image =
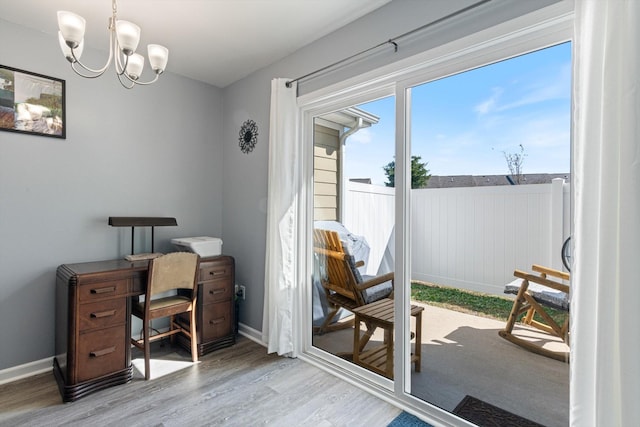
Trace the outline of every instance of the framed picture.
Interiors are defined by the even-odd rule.
[[[0,130],[60,138],[66,138],[65,111],[65,80],[58,79],[6,66],[0,65]]]

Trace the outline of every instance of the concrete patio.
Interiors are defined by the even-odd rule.
[[[471,395],[508,411],[549,427],[569,426],[569,364],[532,353],[499,337],[497,332],[504,327],[504,322],[414,302],[425,307],[422,319],[422,371],[412,373],[412,395],[451,412],[466,395]],[[335,354],[352,351],[353,341],[353,328],[314,336],[313,342],[315,346]],[[513,332],[554,350],[569,351],[564,343],[519,324]],[[380,331],[376,331],[369,346],[383,339]]]

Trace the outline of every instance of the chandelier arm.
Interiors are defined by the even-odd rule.
[[[136,85],[149,85],[155,83],[159,78],[159,73],[156,74],[154,79],[150,81],[146,82],[142,82],[138,80],[135,80],[131,79],[125,72],[124,76],[130,81]]]
[[[74,72],[78,75],[82,77],[91,79],[101,77],[104,73],[104,71],[97,74],[91,75],[81,72],[83,68],[85,70],[87,69],[81,65],[77,60],[76,62],[72,63],[71,62],[71,67]],[[81,71],[76,68],[76,64],[80,65],[82,67]]]
[[[105,65],[105,66],[99,69],[93,69],[89,67],[84,64],[73,55],[74,60],[72,64],[72,68],[78,73],[78,72],[74,66],[76,64],[78,64],[83,70],[88,72],[95,73],[95,76],[92,76],[88,78],[98,77],[104,74],[106,70],[107,70],[109,66],[111,61],[111,56],[109,59]],[[85,77],[87,76],[82,75]],[[73,54],[73,50],[72,53]]]
[[[124,74],[126,70],[126,67],[128,63],[128,56],[124,55],[122,55],[118,41],[117,40],[116,38],[115,42],[115,49],[111,50],[116,52],[114,56],[115,56],[114,63],[116,72],[119,76]],[[122,60],[122,56],[124,56],[125,62],[123,66]]]
[[[84,77],[88,77],[79,73],[77,69],[73,65],[76,63],[86,71],[97,74],[87,78],[100,77],[107,70],[110,65],[113,58],[113,40],[115,37],[115,31],[110,28],[109,31],[110,32],[109,37],[110,44],[109,45],[109,56],[106,63],[102,68],[96,69],[91,68],[82,63],[75,55],[74,49],[71,49],[71,53],[74,60],[74,62],[72,62],[72,67],[76,73]]]
[[[122,74],[117,74],[118,79],[120,83],[124,88],[129,89],[131,89],[136,86],[135,85],[133,81],[125,74],[121,75]],[[127,81],[123,81],[122,76],[124,75],[131,84],[130,86],[126,85]]]

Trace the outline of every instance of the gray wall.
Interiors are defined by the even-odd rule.
[[[222,98],[220,90],[212,86],[167,73],[154,85],[127,90],[120,86],[112,69],[98,79],[89,80],[78,77],[69,68],[59,49],[56,38],[0,20],[0,64],[44,74],[66,80],[67,140],[4,132],[0,132],[0,322],[0,370],[54,355],[54,302],[55,272],[58,264],[118,258],[130,252],[130,228],[112,228],[106,224],[108,216],[171,216],[177,218],[179,227],[156,227],[156,251],[171,251],[170,238],[199,235],[224,236],[222,226]],[[106,52],[85,51],[87,63],[97,67],[106,59]],[[150,242],[150,231],[142,229],[136,242]],[[136,251],[149,251],[142,244]]]
[[[395,0],[376,11],[298,51],[288,57],[224,89],[224,123],[223,127],[225,156],[223,199],[223,221],[225,240],[224,247],[236,256],[236,281],[246,286],[246,300],[241,303],[241,322],[261,332],[263,309],[267,187],[270,81],[277,77],[296,78],[352,55],[425,24],[475,2],[471,0]],[[524,2],[517,0],[494,0],[480,13],[476,12],[434,27],[416,36],[409,37],[400,43],[399,51],[395,54],[392,48],[381,49],[366,59],[359,60],[337,71],[332,71],[301,83],[299,94],[305,93],[399,60],[553,3],[559,0],[540,0]],[[250,155],[242,154],[237,146],[239,126],[248,118],[255,120],[260,128],[258,145]]]

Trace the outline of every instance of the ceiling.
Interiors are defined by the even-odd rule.
[[[297,50],[391,1],[387,0],[118,0],[118,19],[128,20],[141,27],[141,39],[138,51],[146,56],[146,44],[153,43],[164,45],[169,49],[168,71],[223,88],[244,77],[289,55]],[[59,9],[75,12],[87,20],[84,46],[105,51],[105,61],[108,47],[107,26],[112,10],[112,1],[106,0],[0,0],[0,18],[30,28],[55,36],[58,30],[56,13]],[[97,68],[103,65],[86,62],[89,66]]]

